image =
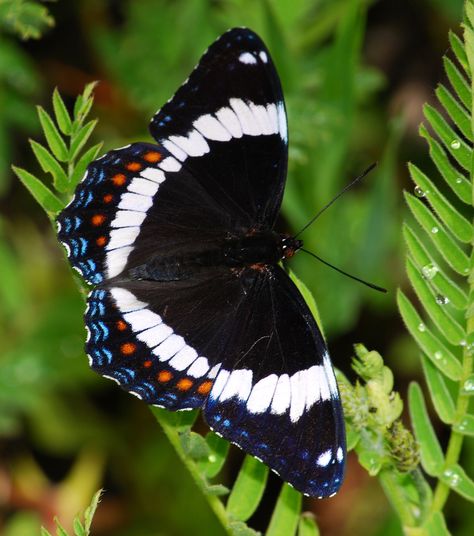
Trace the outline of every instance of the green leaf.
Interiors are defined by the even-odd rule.
[[[403,226],[403,234],[410,253],[422,274],[440,294],[447,297],[452,305],[460,310],[465,310],[468,298],[463,290],[445,275],[441,268],[435,262],[429,247],[422,242],[414,229],[405,223]]]
[[[461,241],[467,243],[471,242],[473,235],[472,227],[469,221],[461,215],[441,193],[431,180],[418,168],[410,162],[408,166],[412,178],[416,185],[421,188],[429,203],[450,231]]]
[[[320,533],[313,514],[309,513],[303,513],[300,520],[298,528],[298,536],[319,536]]]
[[[57,88],[55,88],[53,94],[52,100],[57,124],[62,132],[66,135],[70,135],[72,131],[72,123],[71,118],[69,114],[62,98]]]
[[[244,522],[236,521],[230,521],[229,526],[232,536],[261,536],[261,533],[254,530],[248,527]]]
[[[445,520],[443,514],[438,511],[433,513],[423,526],[426,531],[427,536],[450,536],[450,532],[447,528]]]
[[[453,430],[464,435],[474,437],[474,415],[467,415],[463,416],[460,420],[453,425]]]
[[[0,4],[0,23],[8,29],[17,33],[22,39],[26,40],[31,38],[35,39],[39,39],[46,30],[54,25],[54,20],[50,15],[47,8],[36,2],[21,0],[23,1],[6,2],[3,0]]]
[[[446,153],[440,143],[431,136],[424,125],[421,125],[419,131],[420,135],[428,141],[430,155],[438,170],[446,182],[456,195],[465,203],[471,206],[471,186],[470,181],[465,178],[451,163]]]
[[[56,535],[59,536],[68,536],[67,532],[66,531],[62,526],[58,518],[59,517],[54,517],[54,521],[56,525]]]
[[[403,320],[412,336],[422,350],[435,366],[447,377],[455,381],[459,380],[462,376],[462,367],[458,360],[446,346],[431,332],[418,314],[416,310],[403,292],[399,290],[397,296],[398,306]]]
[[[248,520],[255,511],[263,495],[268,475],[268,467],[254,457],[247,455],[244,460],[242,467],[239,473],[228,500],[226,509],[229,515],[234,519],[242,521]]]
[[[91,120],[77,132],[77,134],[73,135],[71,139],[71,143],[69,155],[69,159],[72,161],[75,160],[82,148],[89,138],[93,131],[97,123],[97,120]]]
[[[459,129],[466,139],[472,141],[472,137],[470,117],[466,110],[455,98],[444,85],[440,84],[437,88],[435,92],[438,99],[454,123]]]
[[[40,165],[44,171],[51,174],[53,178],[53,183],[56,189],[61,192],[65,192],[69,187],[68,179],[64,170],[58,162],[47,149],[35,141],[30,139],[29,141],[33,151]]]
[[[285,483],[282,487],[265,536],[291,536],[295,534],[298,524],[302,501],[302,495],[293,488]]]
[[[431,318],[439,330],[452,345],[459,345],[467,338],[464,330],[461,326],[449,313],[446,309],[445,296],[436,296],[432,289],[428,285],[427,281],[422,275],[415,265],[410,257],[407,257],[407,271],[408,277],[420,301]]]
[[[465,71],[468,72],[469,68],[466,53],[463,42],[459,36],[455,33],[453,31],[449,31],[448,35],[451,48],[456,58]]]
[[[87,534],[84,527],[81,522],[79,518],[75,517],[73,523],[73,527],[75,536],[87,536]]]
[[[14,172],[36,200],[47,213],[50,217],[55,215],[63,208],[63,204],[40,180],[24,169],[12,166]]]
[[[181,434],[189,432],[199,414],[198,410],[188,411],[173,412],[157,407],[152,407],[151,410],[154,414],[159,416],[161,426],[166,425],[174,428],[174,431]]]
[[[439,476],[443,473],[444,459],[442,450],[429,418],[426,407],[422,391],[418,383],[412,382],[409,387],[409,407],[411,419],[415,436],[419,444],[422,465],[427,474],[431,476]]]
[[[464,105],[470,111],[472,100],[471,93],[469,85],[465,78],[458,69],[452,61],[448,58],[444,57],[443,61],[445,70],[449,80],[453,88],[454,89]]]
[[[424,104],[424,115],[437,135],[448,150],[451,155],[465,170],[469,171],[472,151],[467,144],[453,129],[436,109],[428,104]]]
[[[455,408],[453,400],[443,377],[439,371],[434,365],[426,356],[422,355],[421,357],[424,374],[433,404],[438,415],[443,422],[447,424],[452,424],[455,419]]]
[[[445,230],[441,224],[427,207],[418,199],[405,191],[405,198],[408,205],[417,220],[431,239],[434,244],[442,256],[453,269],[460,274],[465,275],[469,274],[470,263],[468,258],[453,239]]]
[[[445,469],[440,476],[440,479],[454,491],[469,501],[474,502],[474,481],[469,478],[463,468],[457,464],[453,464]]]
[[[180,434],[180,440],[182,448],[185,454],[192,459],[196,461],[196,460],[207,459],[210,454],[210,450],[206,441],[200,434],[188,430]]]
[[[209,457],[205,460],[197,461],[201,472],[208,478],[213,478],[218,474],[224,465],[229,448],[229,442],[225,440],[213,432],[209,432],[206,436],[206,441],[209,448]]]
[[[92,92],[97,84],[97,82],[95,81],[86,85],[86,86],[82,94],[77,97],[74,108],[74,119],[77,124],[81,125],[84,120],[87,116],[92,106],[93,102]]]
[[[294,272],[291,269],[288,273],[302,295],[311,312],[316,320],[319,327],[324,337],[324,333],[323,331],[318,309],[313,295],[311,292],[302,280],[298,278]]]
[[[103,143],[102,142],[95,145],[90,148],[84,153],[76,164],[72,173],[70,177],[70,187],[74,189],[82,179],[86,171],[88,165],[96,158],[100,151],[102,147]]]
[[[52,152],[57,159],[63,162],[68,162],[68,151],[65,143],[51,118],[45,110],[41,106],[37,106],[38,114],[42,128],[49,146]]]
[[[210,485],[208,484],[203,486],[203,488],[204,492],[208,495],[221,496],[226,495],[229,493],[229,489],[225,486],[221,484],[212,484]]]
[[[84,516],[85,520],[85,528],[88,534],[89,534],[94,516],[100,501],[103,490],[101,489],[96,492],[93,497],[90,505],[86,508]]]
[[[50,532],[46,529],[43,527],[41,527],[41,531],[40,532],[41,536],[52,536]]]

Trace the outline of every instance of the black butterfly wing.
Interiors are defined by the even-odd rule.
[[[179,410],[201,407],[209,394],[214,379],[220,367],[219,359],[229,351],[230,340],[228,334],[233,332],[240,305],[245,297],[240,282],[226,269],[212,269],[187,279],[157,283],[143,280],[114,280],[90,292],[85,318],[88,335],[86,349],[92,368],[103,376],[113,379],[124,389],[139,397],[147,403],[173,410]]]
[[[211,428],[249,453],[260,459],[298,490],[311,496],[326,497],[336,493],[342,483],[345,458],[345,435],[342,410],[336,381],[328,353],[319,329],[304,300],[291,280],[278,266],[256,278],[235,328],[233,351],[225,355],[204,409],[204,415]]]
[[[175,256],[221,243],[223,238],[235,234],[242,234],[252,228],[272,226],[279,210],[285,180],[287,161],[286,116],[280,83],[269,54],[261,40],[251,30],[235,29],[226,33],[210,47],[188,80],[154,118],[151,128],[160,145],[137,143],[108,153],[90,165],[71,202],[57,219],[59,238],[66,248],[71,265],[91,284],[97,284],[123,273],[159,255]]]
[[[58,236],[65,247],[72,265],[90,284],[98,284],[112,278],[157,256],[178,257],[185,251],[190,254],[195,250],[208,249],[221,243],[224,237],[235,228],[232,215],[224,211],[201,184],[171,155],[163,147],[153,144],[135,143],[129,146],[111,151],[99,159],[91,163],[83,180],[78,186],[73,199],[57,218]]]
[[[244,28],[234,28],[221,36],[206,52],[186,82],[178,90],[173,98],[156,114],[151,123],[150,130],[155,139],[174,155],[212,194],[219,204],[232,214],[244,225],[264,224],[268,227],[272,227],[279,211],[286,176],[288,139],[285,106],[280,82],[269,52],[259,37],[253,32]]]
[[[322,337],[297,289],[279,268],[231,270],[220,267],[184,275],[180,281],[141,282],[130,277],[134,269],[156,258],[175,259],[221,246],[225,237],[245,235],[249,230],[273,227],[281,202],[287,166],[287,143],[286,116],[280,84],[270,56],[260,39],[248,29],[234,29],[225,34],[208,50],[186,83],[152,120],[151,130],[159,145],[138,143],[110,152],[90,165],[69,206],[58,216],[58,233],[72,264],[95,289],[89,295],[85,320],[88,331],[87,351],[93,368],[147,402],[176,410],[204,406],[207,422],[218,432],[260,458],[300,491],[316,496],[327,496],[338,490],[342,476],[345,452],[342,416],[337,388]]]
[[[308,495],[322,497],[334,494],[342,483],[345,455],[345,441],[341,406],[336,382],[327,351],[319,330],[301,295],[285,273],[278,267],[263,271],[246,269],[238,274],[228,269],[209,270],[189,279],[158,284],[147,281],[115,281],[91,291],[85,320],[88,331],[87,351],[93,369],[104,376],[115,380],[120,386],[148,403],[175,410],[204,407],[204,416],[212,429],[263,461],[297,489]]]

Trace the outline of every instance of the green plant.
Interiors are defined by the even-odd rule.
[[[398,421],[402,406],[400,399],[392,393],[391,373],[383,365],[381,357],[358,346],[355,370],[367,382],[365,387],[358,385],[354,389],[341,377],[342,394],[348,417],[357,415],[350,438],[350,447],[355,446],[361,462],[373,474],[379,474],[387,486],[406,488],[407,482],[396,481],[398,475],[413,471],[417,463],[416,450],[413,446],[409,432]],[[174,448],[228,534],[249,535],[256,533],[245,524],[259,506],[266,484],[269,469],[251,456],[246,457],[232,489],[213,481],[224,465],[229,447],[227,442],[210,431],[205,437],[191,430],[199,412],[172,413],[152,407],[154,414]],[[40,106],[37,113],[49,148],[31,140],[32,149],[43,171],[52,176],[52,188],[47,187],[42,180],[22,168],[14,167],[14,171],[51,219],[61,210],[91,160],[98,154],[101,144],[97,144],[84,151],[84,145],[95,127],[96,121],[84,122],[93,102],[93,84],[89,84],[76,101],[73,117],[69,115],[57,90],[53,94],[54,119]],[[284,483],[266,533],[271,536],[288,535],[298,530],[308,536],[318,534],[315,519],[301,514],[302,495]],[[315,303],[308,289],[292,274],[314,314],[318,316]],[[375,418],[371,412],[374,406],[380,408]],[[373,448],[373,437],[377,437],[377,452]],[[353,410],[356,399],[364,402]],[[229,495],[225,505],[219,497]],[[371,461],[374,456],[378,459],[375,466]],[[395,493],[388,494],[395,500]]]
[[[406,192],[405,197],[415,221],[405,222],[403,231],[408,250],[406,265],[409,280],[422,309],[422,314],[416,310],[410,298],[400,290],[398,296],[399,310],[408,329],[418,346],[425,379],[434,409],[440,420],[451,428],[448,444],[444,453],[436,434],[420,385],[414,381],[409,388],[409,407],[415,435],[420,447],[421,463],[424,471],[437,482],[433,491],[428,489],[419,523],[429,535],[433,523],[440,523],[449,493],[453,491],[470,501],[474,501],[474,483],[461,465],[461,451],[465,438],[474,435],[474,417],[469,409],[471,397],[474,392],[473,361],[474,338],[472,249],[474,233],[472,225],[473,175],[472,143],[473,139],[473,87],[472,76],[474,65],[474,3],[470,0],[465,3],[465,21],[463,27],[463,40],[451,32],[450,39],[454,60],[444,57],[444,67],[451,87],[440,84],[435,92],[442,112],[430,105],[425,105],[424,112],[427,126],[421,125],[420,134],[427,142],[431,159],[438,173],[433,172],[430,177],[413,164],[409,164],[410,175],[415,185],[415,195]]]
[[[451,426],[451,439],[445,456],[440,446],[427,413],[420,387],[415,383],[410,389],[410,411],[419,448],[400,420],[402,401],[393,390],[393,375],[376,352],[369,352],[361,345],[357,346],[354,368],[361,380],[353,386],[339,373],[339,379],[347,421],[349,447],[354,449],[362,466],[373,476],[377,476],[406,534],[412,536],[448,534],[443,509],[451,489],[472,501],[474,485],[458,461],[464,436],[474,434],[474,417],[467,411],[474,380],[472,373],[472,353],[474,342],[467,276],[470,269],[470,247],[473,234],[466,207],[471,205],[471,183],[464,175],[472,179],[471,62],[474,57],[473,4],[468,1],[464,42],[452,33],[450,39],[458,66],[447,58],[444,65],[454,91],[441,86],[437,90],[438,97],[455,127],[432,107],[425,107],[426,116],[439,141],[423,126],[419,133],[428,140],[431,157],[445,181],[438,186],[415,166],[410,166],[418,197],[407,194],[408,203],[418,223],[407,223],[403,230],[409,251],[407,270],[411,283],[429,319],[423,319],[403,292],[399,293],[399,307],[407,326],[423,353],[422,364],[433,405],[441,420]],[[217,478],[225,463],[229,445],[211,432],[204,437],[193,430],[197,412],[175,414],[152,409],[166,435],[225,529],[232,534],[255,534],[246,523],[260,503],[267,481],[268,469],[252,457],[246,457],[233,487],[225,487]],[[54,121],[43,108],[37,109],[48,147],[31,141],[34,153],[43,171],[52,176],[52,187],[24,169],[14,168],[17,175],[52,220],[68,200],[87,165],[100,151],[100,143],[86,149],[85,145],[95,126],[95,121],[85,122],[93,101],[91,84],[77,100],[71,117],[58,91],[53,94]],[[318,531],[314,518],[301,513],[302,496],[284,484],[266,534],[273,536],[283,534],[316,535]],[[328,48],[325,62],[356,48],[362,31],[362,13],[355,4],[338,33],[333,50]],[[333,150],[334,142],[344,127],[338,121],[328,136],[324,164],[310,164],[333,177],[340,166],[349,142],[344,140],[345,150]],[[333,95],[328,81],[326,98],[336,107],[345,103],[345,110],[354,110],[354,95]],[[395,125],[387,153],[385,174],[390,174],[399,128]],[[304,205],[299,192],[291,187],[285,203],[288,216],[294,213],[290,207]],[[293,175],[302,184],[303,167],[294,153],[292,157]],[[418,467],[419,456],[425,473],[437,479],[434,493]],[[317,315],[311,293],[297,281],[313,311]],[[296,144],[304,158],[310,151],[302,137]],[[376,203],[372,203],[361,212],[376,217]],[[343,65],[355,67],[357,60],[354,55]],[[303,100],[289,104],[296,110]],[[448,187],[458,196],[458,201],[448,193]],[[367,226],[371,244],[376,239]],[[433,210],[429,209],[421,200],[428,200]],[[279,36],[277,23],[271,29]],[[228,496],[225,504],[220,497]]]
[[[98,506],[102,492],[102,490],[95,493],[90,504],[84,512],[84,523],[77,515],[74,519],[73,524],[74,536],[88,536],[92,533],[90,531],[94,515]],[[56,518],[54,520],[56,527],[56,536],[68,536],[67,532],[61,525],[60,521]],[[43,527],[41,529],[41,536],[52,536],[50,532]]]

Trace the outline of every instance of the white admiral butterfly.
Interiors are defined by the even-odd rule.
[[[212,429],[265,463],[299,491],[315,497],[329,497],[339,489],[344,472],[345,440],[343,416],[336,380],[321,332],[296,286],[278,264],[301,247],[301,241],[274,231],[286,179],[288,142],[286,113],[280,82],[268,50],[258,36],[248,29],[232,29],[219,38],[207,51],[187,81],[153,118],[149,129],[158,144],[136,143],[110,152],[91,163],[70,204],[57,218],[59,238],[66,248],[71,264],[93,288],[89,296],[85,319],[88,335],[86,346],[92,368],[147,403],[173,410],[202,408],[206,420]]]

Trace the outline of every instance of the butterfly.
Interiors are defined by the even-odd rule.
[[[320,498],[333,495],[342,483],[346,453],[343,415],[335,376],[322,334],[298,289],[278,262],[293,255],[302,246],[300,240],[274,232],[286,180],[288,153],[287,117],[280,81],[268,49],[257,35],[247,28],[233,28],[221,36],[205,53],[191,75],[151,120],[150,131],[157,143],[136,143],[111,151],[90,164],[70,203],[57,218],[58,234],[73,268],[93,287],[87,299],[85,318],[87,333],[86,349],[92,369],[147,403],[172,410],[200,408],[211,429],[265,463],[285,481],[307,495]]]

